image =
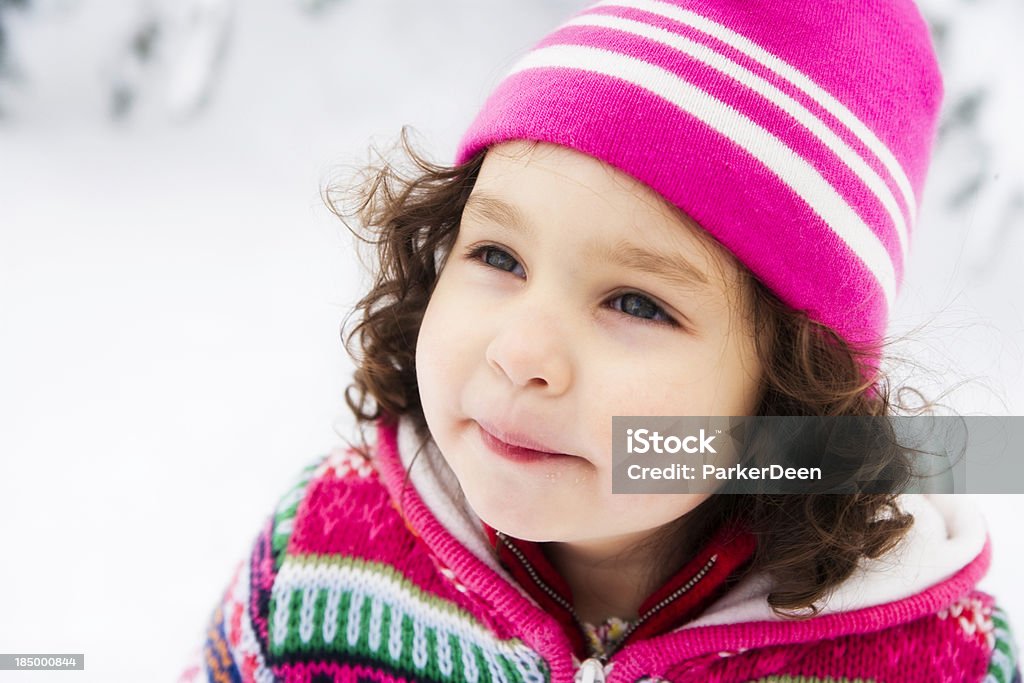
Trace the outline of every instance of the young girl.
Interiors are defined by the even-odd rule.
[[[909,0],[869,3],[603,0],[580,13],[536,45],[500,83],[462,139],[453,167],[432,165],[405,146],[419,170],[407,178],[385,163],[358,188],[360,222],[375,233],[379,271],[349,338],[358,366],[348,401],[366,434],[309,466],[279,504],[213,615],[201,661],[185,677],[213,681],[1019,681],[1014,643],[994,598],[975,589],[992,552],[982,518],[960,497],[888,493],[839,495],[611,494],[612,415],[890,415],[898,409],[878,368],[886,321],[903,271],[941,101],[941,83],[925,24]],[[865,445],[864,463],[898,465],[899,451]]]

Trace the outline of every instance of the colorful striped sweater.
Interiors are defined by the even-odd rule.
[[[181,681],[324,683],[328,681],[465,681],[483,683],[714,681],[774,683],[859,682],[1020,682],[1016,648],[1006,618],[992,598],[975,587],[988,568],[991,551],[984,521],[969,501],[956,496],[904,495],[901,505],[916,518],[906,541],[884,558],[868,562],[830,596],[818,617],[797,621],[778,618],[766,602],[771,580],[755,571],[691,609],[684,624],[668,620],[627,640],[607,658],[581,656],[578,633],[538,600],[536,587],[526,588],[494,549],[494,533],[450,499],[444,473],[434,472],[416,452],[420,446],[410,423],[379,423],[372,459],[341,447],[307,467],[257,538],[250,557],[239,566],[211,620],[197,662],[184,671]]]

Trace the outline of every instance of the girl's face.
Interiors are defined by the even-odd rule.
[[[708,494],[612,495],[612,415],[751,415],[756,408],[761,368],[755,354],[737,283],[740,271],[732,258],[643,183],[592,157],[556,145],[513,142],[489,150],[461,220],[458,236],[430,300],[417,341],[416,364],[420,395],[429,430],[477,515],[494,528],[524,540],[598,544],[610,548],[633,541],[696,507]],[[533,447],[525,458],[506,455],[500,440]],[[537,449],[564,455],[540,457]]]

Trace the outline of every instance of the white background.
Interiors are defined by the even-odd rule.
[[[462,2],[341,1],[312,16],[295,3],[255,2],[235,7],[221,69],[211,85],[189,59],[204,60],[212,39],[180,40],[148,74],[131,116],[115,124],[108,115],[110,79],[132,76],[124,58],[126,41],[146,7],[217,13],[227,4],[209,1],[165,3],[43,2],[35,15],[12,14],[11,53],[24,67],[25,81],[5,86],[6,117],[0,126],[0,652],[85,652],[85,673],[0,673],[0,681],[123,681],[172,679],[202,636],[210,611],[273,504],[302,466],[350,434],[351,420],[342,396],[353,369],[339,341],[340,324],[364,285],[348,231],[322,206],[318,189],[340,170],[366,160],[368,144],[389,145],[404,123],[414,126],[421,149],[440,162],[451,160],[458,137],[515,56],[585,3],[572,1]],[[949,141],[936,156],[892,333],[910,337],[895,349],[921,365],[909,378],[928,393],[956,387],[946,401],[965,414],[1021,415],[1024,404],[1022,281],[1024,245],[1019,228],[1003,224],[1001,210],[1021,182],[1021,97],[1010,76],[1022,67],[1017,28],[1024,27],[1024,9],[1010,0],[974,3],[977,14],[958,18],[964,48],[948,55],[947,90],[995,79],[976,144],[988,144],[987,168],[974,199],[953,212],[944,202],[977,158],[970,136]],[[1012,572],[1024,559],[1018,535],[1021,496],[982,496],[994,544],[994,564],[985,584],[1024,627],[1024,592]],[[208,107],[190,115],[189,97],[209,86]],[[953,0],[932,3],[937,14],[957,12]]]

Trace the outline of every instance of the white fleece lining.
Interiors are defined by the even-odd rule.
[[[472,512],[462,508],[458,500],[453,499],[445,485],[426,459],[431,457],[435,463],[445,465],[445,473],[449,486],[458,486],[454,473],[446,466],[442,456],[432,438],[424,446],[424,452],[412,462],[420,442],[414,426],[408,418],[400,418],[397,439],[400,458],[412,484],[427,507],[446,530],[477,558],[512,584],[519,586],[498,562],[494,556],[480,521]]]
[[[934,494],[905,494],[898,497],[901,510],[914,515],[915,521],[903,541],[892,551],[881,558],[864,561],[851,577],[840,585],[822,605],[821,614],[831,614],[885,604],[912,596],[950,577],[974,559],[982,551],[987,535],[987,524],[973,500],[965,496]],[[778,621],[782,618],[775,615],[766,599],[771,587],[768,577],[760,574],[747,577],[697,619],[681,628],[754,621]]]

